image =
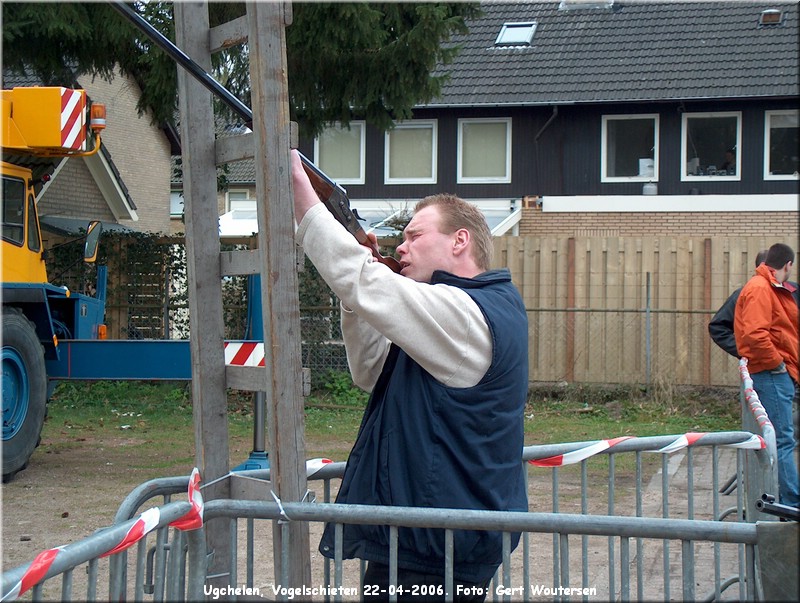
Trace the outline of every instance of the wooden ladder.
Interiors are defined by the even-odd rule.
[[[288,97],[285,28],[291,21],[291,4],[282,2],[247,2],[245,16],[213,28],[209,27],[208,7],[206,2],[175,2],[176,45],[210,74],[212,53],[246,42],[249,49],[253,120],[251,133],[216,139],[211,92],[184,69],[178,67],[178,88],[183,167],[188,290],[191,336],[192,396],[194,407],[196,462],[205,485],[204,500],[243,497],[230,472],[227,418],[227,388],[265,393],[271,491],[283,502],[301,501],[307,492],[297,264],[290,179],[290,147],[296,147],[296,129],[290,127]],[[264,367],[225,366],[222,281],[226,275],[261,274],[261,301],[266,362]],[[256,250],[220,252],[216,166],[252,158],[255,165],[258,231]],[[273,529],[276,586],[299,587],[310,583],[309,539],[307,522],[289,522]],[[223,587],[230,584],[236,569],[229,567],[232,520],[215,518],[206,525],[209,550],[215,552],[208,570],[208,585]],[[281,556],[283,540],[287,540],[288,556]],[[263,485],[257,492],[269,495]]]

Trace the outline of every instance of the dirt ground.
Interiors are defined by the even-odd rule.
[[[152,478],[190,474],[190,460],[176,463],[165,460],[158,469],[140,469],[132,466],[131,459],[136,457],[138,466],[148,453],[137,441],[120,437],[113,440],[99,442],[83,436],[76,442],[65,429],[44,441],[33,457],[30,466],[2,489],[2,556],[4,570],[32,560],[39,552],[52,547],[67,544],[88,536],[98,529],[112,524],[115,512],[127,494],[138,485]],[[267,598],[272,598],[270,585],[274,584],[270,537],[266,530],[256,535],[256,564],[259,569],[255,584]],[[536,582],[551,585],[553,537],[548,534],[531,535],[531,562],[540,577]],[[531,511],[550,511],[553,507],[550,470],[532,469],[530,474],[529,502]],[[559,512],[580,513],[580,486],[577,472],[565,472],[559,478]],[[599,585],[609,580],[603,576],[608,564],[600,560],[608,554],[608,538],[592,537],[589,552],[590,557],[599,560],[589,579]],[[634,490],[623,478],[616,490],[615,509],[618,515],[632,514]],[[321,527],[311,524],[312,568],[316,576],[321,575],[322,558],[316,551]],[[590,512],[604,514],[608,504],[601,479],[596,486],[596,496],[590,496]],[[247,457],[249,442],[233,442],[231,448],[232,466]],[[353,584],[359,574],[356,562],[348,562],[345,583]],[[660,468],[655,467],[643,480],[660,488]],[[570,555],[570,566],[580,559],[580,543]],[[521,571],[521,560],[516,552],[512,570],[517,576]],[[581,570],[572,569],[572,584],[580,583]],[[649,562],[655,575],[664,575],[661,566],[654,562]],[[658,501],[645,498],[645,504],[655,504],[652,516],[658,516]],[[678,455],[669,462],[677,470],[682,462]],[[678,566],[677,582],[672,589],[680,595],[680,575]],[[322,484],[311,486],[321,500]],[[680,508],[679,500],[669,501],[674,509]],[[244,543],[243,527],[240,527],[240,543]]]

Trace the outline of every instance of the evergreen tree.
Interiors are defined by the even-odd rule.
[[[447,42],[452,34],[466,32],[466,21],[480,14],[477,4],[424,2],[420,3],[307,3],[293,3],[293,24],[287,28],[287,45],[290,111],[304,135],[317,135],[326,124],[337,120],[346,125],[353,119],[364,119],[381,128],[390,127],[392,121],[409,118],[414,105],[435,99],[444,77],[430,75],[435,67],[449,63],[458,50]],[[143,91],[139,110],[151,109],[157,123],[172,123],[176,110],[176,64],[107,3],[50,3],[2,2],[3,68],[19,74],[36,74],[46,85],[73,85],[76,75],[90,74],[110,78],[117,68],[137,79]],[[246,44],[214,55],[214,77],[249,106],[249,78]],[[169,39],[175,40],[171,2],[136,2],[133,7]],[[242,3],[214,2],[209,4],[209,19],[212,26],[244,14],[245,9]]]

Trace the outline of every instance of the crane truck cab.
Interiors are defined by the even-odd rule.
[[[86,156],[98,152],[101,143],[99,133],[105,125],[105,108],[96,104],[91,107],[91,128],[95,134],[93,148],[87,149],[87,103],[85,91],[58,87],[33,87],[2,91],[2,327],[2,384],[3,430],[2,450],[3,482],[7,481],[26,466],[39,441],[46,412],[48,381],[46,359],[58,359],[58,338],[97,338],[102,332],[101,325],[104,313],[104,299],[71,293],[68,289],[49,283],[40,227],[31,158]],[[87,229],[84,260],[95,261],[101,231],[100,222],[91,222]]]

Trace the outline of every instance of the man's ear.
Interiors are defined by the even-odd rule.
[[[469,230],[463,228],[455,231],[454,246],[454,254],[459,255],[468,247],[471,237]]]

